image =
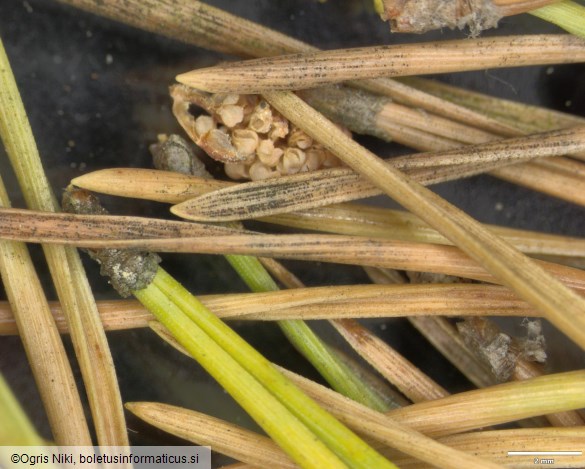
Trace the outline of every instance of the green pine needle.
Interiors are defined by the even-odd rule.
[[[0,373],[0,414],[3,418],[0,418],[0,447],[5,446],[42,446],[47,443],[38,434],[22,408],[10,389],[3,376]],[[6,455],[0,452],[0,467],[4,467],[1,458]]]
[[[317,370],[332,387],[340,393],[375,410],[382,411],[388,410],[388,406],[380,395],[340,359],[335,352],[322,341],[303,320],[284,320],[277,323],[287,338],[294,346]],[[277,285],[261,263],[256,257],[239,255],[229,255],[224,256],[253,292],[260,292],[275,291],[279,289]]]
[[[568,0],[555,3],[530,11],[529,13],[544,20],[552,23],[577,36],[585,37],[585,6],[573,1]]]
[[[266,409],[264,397],[260,397],[260,389],[250,381],[255,393],[252,397],[247,396],[248,386],[239,375],[252,377],[283,405],[299,420],[289,417],[290,424],[298,426],[300,421],[322,442],[350,468],[392,468],[396,467],[303,393],[279,372],[261,355],[230,328],[212,313],[160,267],[153,281],[146,289],[134,292],[135,296],[171,331],[180,344],[184,347],[227,389],[288,454],[300,464],[300,458],[311,467],[331,467],[325,464],[316,462],[315,456],[305,456],[312,450],[317,456],[324,451],[314,442],[307,441],[306,446],[290,442],[296,435],[283,418],[287,415],[270,399],[271,406],[278,408],[283,417],[276,417],[272,409]],[[247,373],[235,372],[234,359]],[[224,361],[230,368],[228,372],[224,367]]]

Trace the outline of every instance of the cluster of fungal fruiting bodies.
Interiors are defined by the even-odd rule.
[[[206,94],[181,85],[171,87],[171,95],[174,101],[173,111],[179,122],[192,140],[211,157],[225,164],[225,172],[232,179],[264,180],[268,178],[339,166],[342,164],[340,160],[304,132],[293,125],[258,95],[218,94]],[[208,112],[195,117],[191,112],[191,104]]]

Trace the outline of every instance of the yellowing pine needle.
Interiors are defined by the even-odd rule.
[[[585,6],[574,1],[559,1],[530,11],[530,14],[552,23],[562,28],[571,33],[581,37],[585,37]]]
[[[72,339],[87,393],[99,444],[104,445],[128,445],[128,439],[122,404],[112,358],[89,284],[79,257],[75,250],[66,246],[43,246],[53,282],[66,313]],[[52,212],[57,210],[58,206],[43,167],[29,122],[7,57],[0,40],[0,132],[9,159],[17,178],[27,205],[34,209]]]
[[[371,418],[367,423],[373,424],[373,428],[369,430],[369,434],[376,435],[374,438],[415,457],[424,461],[431,462],[437,467],[456,468],[470,464],[474,467],[492,467],[491,463],[479,460],[473,456],[453,450],[448,447],[441,445],[406,427],[394,424],[391,420],[386,419],[383,429],[377,429],[377,419],[382,414],[339,394],[334,391],[328,391],[344,400],[356,404],[359,408],[363,408]],[[185,353],[177,342],[167,334],[162,333],[157,326],[154,331],[179,351]],[[281,368],[277,367],[286,375],[302,387],[301,378]],[[305,380],[320,388],[321,386],[308,380]]]
[[[324,407],[332,412],[341,420],[356,430],[377,439],[375,425],[383,427],[389,422],[398,422],[432,437],[445,436],[491,425],[495,425],[560,411],[579,409],[585,406],[585,394],[581,391],[585,385],[585,371],[578,371],[554,374],[528,380],[502,384],[478,390],[464,392],[447,397],[392,410],[384,414],[377,413],[340,395],[318,384],[287,371],[282,372]]]
[[[303,467],[318,467],[322,465],[341,468],[345,466],[327,446],[284,406],[285,405],[257,380],[255,372],[246,370],[235,358],[211,337],[199,324],[215,321],[202,305],[196,312],[201,316],[197,323],[163,291],[158,286],[156,280],[158,276],[165,275],[159,267],[155,280],[143,289],[132,292],[165,326],[179,343],[226,389],[285,451]],[[286,421],[286,427],[290,432],[287,436],[281,423]],[[179,291],[183,295],[188,293]]]
[[[0,421],[0,441],[2,446],[7,446],[9,451],[9,445],[14,446],[41,446],[45,444],[45,440],[39,436],[36,430],[17,400],[2,374],[0,374],[0,409],[2,417]],[[0,463],[9,464],[8,460],[3,460],[7,452],[4,448],[0,448]]]

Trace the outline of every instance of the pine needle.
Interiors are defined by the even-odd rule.
[[[150,4],[140,0],[126,0],[122,2],[115,0],[96,1],[92,0],[60,0],[61,2],[107,18],[197,46],[221,52],[247,56],[265,56],[293,52],[299,48],[309,47],[300,41],[202,2],[190,0],[172,0]]]
[[[374,424],[382,426],[391,424],[387,422],[398,422],[432,437],[441,437],[487,426],[500,424],[554,412],[583,408],[585,404],[585,396],[582,392],[585,381],[585,372],[581,371],[553,374],[524,381],[501,384],[478,390],[464,392],[447,397],[392,410],[382,415],[374,412],[316,383],[289,372],[282,371],[308,394],[333,413],[341,420],[356,430],[376,439]]]
[[[380,188],[350,169],[343,168],[319,171],[315,173],[303,173],[262,181],[243,183],[205,194],[175,206],[170,210],[180,217],[202,221],[221,221],[269,216],[278,213],[295,211],[377,195],[383,192]],[[565,154],[585,150],[585,126],[576,128],[487,143],[440,152],[409,155],[389,160],[385,166],[403,170],[417,181],[427,185],[493,169],[519,160]]]
[[[216,418],[194,411],[160,403],[148,402],[133,402],[126,404],[126,408],[141,419],[154,426],[167,432],[198,445],[212,446],[212,450],[258,467],[298,468],[298,467],[273,441],[266,437]]]
[[[573,1],[566,1],[555,2],[537,9],[531,10],[530,14],[554,24],[575,35],[585,38],[585,6]]]
[[[329,448],[299,419],[291,412],[306,412],[306,407],[297,401],[295,406],[285,405],[275,393],[272,385],[265,387],[261,374],[276,376],[274,371],[261,357],[210,313],[194,298],[182,298],[189,294],[181,288],[159,267],[155,280],[145,288],[133,292],[141,302],[147,306],[172,334],[175,339],[223,386],[293,459],[303,466],[310,467],[319,467],[324,464],[334,467],[345,467]],[[225,348],[226,336],[240,345],[240,354],[235,357],[229,347]],[[350,443],[344,434],[334,433],[337,442]],[[168,297],[167,289],[172,283],[174,292],[173,301]],[[282,385],[283,378],[275,377],[274,386]],[[317,429],[322,425],[326,426],[329,422],[318,422]],[[367,458],[370,454],[363,453],[360,457]],[[289,385],[289,390],[292,394],[295,389]],[[291,395],[283,392],[282,396]]]
[[[77,222],[63,221],[61,233],[52,229],[31,233],[28,227],[22,227],[23,235],[16,230],[2,236],[6,238],[21,241],[63,244],[73,246],[96,249],[106,248],[121,249],[133,248],[163,252],[192,252],[214,254],[236,254],[342,263],[394,269],[441,273],[493,283],[500,283],[497,279],[491,275],[456,247],[394,241],[388,239],[326,235],[276,235],[242,234],[171,238],[130,238],[124,236],[120,238],[113,238],[107,234],[100,238],[79,238],[70,234],[76,230]],[[535,260],[531,261],[556,277],[570,287],[580,291],[585,287],[585,275],[581,270],[547,262]]]
[[[61,246],[43,246],[44,251],[58,295],[64,307],[90,404],[99,444],[104,445],[128,445],[128,440],[122,404],[111,355],[91,290],[81,262],[75,249]],[[59,209],[44,171],[20,95],[2,44],[0,42],[0,133],[26,202],[32,209],[52,212]]]
[[[542,107],[495,97],[446,84],[438,81],[415,77],[408,77],[401,80],[416,88],[448,102],[462,106],[484,115],[524,133],[532,133],[564,128],[568,128],[585,124],[585,119],[578,116]]]
[[[116,195],[168,203],[179,203],[189,198],[193,198],[211,191],[229,187],[236,183],[207,179],[166,171],[138,168],[110,168],[84,174],[71,180],[71,185],[95,192],[105,194],[112,190],[117,191]]]
[[[384,419],[382,414],[333,391],[326,390],[334,396],[338,396],[343,400],[354,404],[365,411],[370,418],[366,424],[372,425],[371,430],[362,433],[370,435],[375,439],[383,442],[390,446],[424,461],[431,462],[438,467],[455,468],[470,464],[474,467],[492,467],[491,463],[485,462],[467,454],[456,451],[425,437],[419,433],[401,425],[397,425],[389,419]],[[328,389],[321,386],[284,369],[277,367],[282,373],[306,391],[308,387],[303,385],[305,381],[319,388]],[[172,337],[167,335],[162,337],[181,352],[180,347]],[[380,416],[385,422],[382,428],[378,428]],[[332,413],[337,414],[334,409]]]
[[[42,287],[27,249],[23,243],[4,241],[0,241],[0,270],[4,287],[9,299],[10,309],[14,316],[15,333],[20,334],[50,424],[53,436],[57,444],[75,446],[91,446],[92,442],[72,369]],[[9,200],[2,180],[0,177],[0,206],[9,206]],[[7,430],[5,439],[0,438],[1,444],[7,444],[10,432]],[[24,426],[24,421],[15,417],[15,426],[20,422]],[[11,425],[10,417],[5,417],[6,425]],[[66,415],[62,412],[63,406],[69,410]]]
[[[513,464],[513,468],[532,468],[536,465],[543,464],[550,459],[554,459],[555,465],[559,465],[565,468],[579,468],[585,466],[585,456],[581,455],[554,456],[548,455],[519,455],[509,456],[508,451],[525,452],[529,448],[538,448],[538,451],[557,451],[561,448],[574,449],[577,453],[581,451],[582,443],[585,433],[585,427],[569,428],[536,428],[501,430],[475,432],[441,438],[437,441],[453,447],[476,455],[503,465]],[[407,467],[411,469],[429,467],[411,459],[389,452],[388,455],[392,457],[400,467]]]
[[[281,214],[259,219],[262,221],[307,230],[357,236],[382,237],[404,241],[450,245],[450,241],[431,228],[418,217],[404,211],[383,208],[361,204],[340,204],[287,214]],[[577,258],[585,257],[585,239],[517,229],[493,225],[483,224],[486,228],[504,239],[522,252],[532,255]]]
[[[353,320],[346,319],[333,322],[335,328],[363,358],[414,403],[446,397],[449,393],[386,343]]]
[[[290,92],[271,92],[265,95],[268,101],[286,117],[305,131],[361,174],[365,176],[406,208],[416,214],[444,235],[524,299],[545,313],[546,318],[585,349],[585,301],[540,268],[532,261],[499,238],[486,231],[480,224],[433,193],[405,177],[399,172],[390,168],[374,155],[348,137],[337,127]]]
[[[11,463],[7,460],[2,459],[9,455],[5,454],[10,450],[10,446],[43,446],[46,442],[38,434],[36,430],[12,392],[2,374],[0,374],[0,410],[3,417],[0,421],[0,441],[2,446],[5,446],[9,448],[0,448],[0,462],[7,465]]]
[[[406,212],[363,205],[341,204],[288,214],[272,215],[261,220],[271,223],[311,230],[350,235],[385,237],[402,240],[443,244],[450,244],[450,241],[431,228],[419,218]],[[162,171],[134,169],[102,170],[85,174],[73,180],[76,186],[111,195],[156,200],[169,203],[182,202],[189,198],[182,183],[175,184],[173,174],[168,181]],[[484,225],[525,253],[552,256],[582,257],[585,253],[584,240],[577,238],[501,227],[494,225]],[[178,232],[186,237],[191,229],[193,234],[211,232],[221,233],[221,229],[213,225],[198,225],[150,219],[149,224],[160,223],[161,231]],[[29,213],[7,212],[0,210],[0,218],[3,223],[0,227],[0,233],[10,233],[15,225],[30,224],[38,229],[35,223],[36,216],[41,217],[46,215]],[[98,223],[90,217],[84,220],[80,230],[87,224],[91,227],[91,232],[121,232],[115,228],[115,221],[123,226],[144,222],[144,226],[139,230],[147,230],[146,219],[131,218],[113,218],[111,226],[105,219]],[[203,180],[195,177],[181,176],[187,186],[198,186]],[[160,192],[164,192],[163,196],[157,197]]]
[[[382,77],[457,72],[494,68],[562,63],[575,63],[585,60],[585,44],[582,39],[569,35],[522,35],[435,42],[338,50],[257,59],[195,70],[177,76],[178,82],[203,91],[218,93],[235,93],[258,94],[267,91],[304,89],[351,80]],[[467,60],[471,54],[476,60]]]
[[[522,317],[539,315],[506,288],[493,285],[461,284],[427,284],[422,285],[358,285],[315,287],[273,292],[212,295],[200,295],[199,300],[219,317],[223,319],[272,321],[286,319],[302,319],[306,320],[356,318],[432,316],[509,316]],[[108,300],[97,302],[102,322],[106,331],[123,330],[146,327],[153,316],[134,300]],[[12,312],[7,302],[0,302],[0,335],[13,335],[18,333]],[[50,307],[60,333],[67,333],[68,329],[59,302],[51,302]]]
[[[371,408],[382,411],[389,409],[383,398],[373,389],[356,373],[315,333],[304,320],[280,320],[276,322],[289,341],[317,370],[335,390]],[[280,289],[257,257],[239,256],[230,255],[225,257],[251,290],[257,293],[272,292]]]

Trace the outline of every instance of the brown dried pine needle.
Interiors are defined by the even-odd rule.
[[[80,8],[151,31],[170,36],[183,41],[223,52],[230,52],[237,55],[264,56],[286,53],[316,51],[314,47],[265,27],[251,22],[216,8],[194,1],[175,0],[168,4],[168,8],[152,8],[134,0],[122,3],[111,1],[97,3],[85,0],[62,0]],[[380,78],[353,82],[352,86],[359,87],[388,96],[400,103],[404,103],[460,122],[503,135],[515,135],[510,126],[499,122],[480,113],[390,79]],[[414,148],[421,148],[415,144],[428,143],[425,148],[439,148],[436,138],[432,147],[427,135],[417,132],[405,139],[406,134],[412,134],[414,130],[402,125],[394,126],[392,131],[386,123],[387,130],[396,141],[402,141]],[[549,186],[549,178],[524,172],[519,179],[521,183],[536,190],[542,190]],[[546,193],[560,197],[569,192],[559,190],[572,181],[564,181],[559,185],[548,189]],[[515,181],[513,172],[508,171],[508,180]]]
[[[150,402],[132,402],[125,404],[126,408],[141,419],[154,426],[178,437],[198,445],[207,445],[212,446],[214,451],[231,457],[237,460],[259,467],[297,468],[297,466],[271,439],[251,431],[199,412],[165,404]]]
[[[452,285],[419,285],[387,286],[357,285],[306,288],[273,292],[212,295],[203,295],[198,298],[220,318],[226,319],[270,321],[288,319],[303,319],[308,320],[350,318],[423,316],[460,316],[477,315],[526,317],[539,314],[507,289],[499,286],[470,284]],[[130,300],[97,301],[102,322],[106,330],[118,330],[145,327],[153,317],[137,302]],[[17,334],[15,319],[7,302],[0,302],[0,335]],[[67,333],[68,329],[59,302],[50,302],[50,308],[60,333]]]
[[[126,403],[127,408],[142,419],[163,430],[197,444],[212,444],[216,451],[252,465],[264,467],[268,465],[278,464],[284,467],[295,467],[279,448],[267,438],[228,422],[194,411],[164,404],[147,402]],[[489,431],[466,433],[441,438],[437,441],[501,464],[508,462],[507,452],[513,450],[520,451],[530,447],[537,447],[544,451],[558,450],[559,444],[568,447],[578,447],[583,435],[583,428],[565,429],[547,428],[543,429],[522,429]],[[400,467],[428,467],[428,465],[418,462],[418,466],[414,459],[394,450],[387,452]],[[583,456],[562,459],[568,467],[581,467],[584,460]],[[514,459],[525,467],[534,467],[533,457],[526,457],[526,460]]]
[[[503,240],[485,230],[480,224],[428,190],[386,165],[373,154],[349,138],[333,124],[290,92],[271,92],[264,95],[267,100],[286,117],[322,144],[357,172],[365,176],[386,193],[406,208],[416,214],[448,238],[503,283],[515,291],[521,297],[545,313],[545,317],[583,348],[585,348],[585,301]]]
[[[167,203],[179,203],[206,193],[235,185],[235,182],[222,181],[160,170],[140,168],[109,168],[84,174],[71,180],[71,185],[91,191],[106,194],[142,199]]]
[[[413,109],[390,102],[386,99],[341,87],[328,87],[311,90],[303,90],[300,95],[310,104],[335,121],[341,123],[356,132],[375,136],[388,141],[394,141],[421,151],[433,151],[446,150],[461,147],[461,143],[468,144],[477,144],[496,139],[500,136],[515,136],[522,135],[527,131],[508,126],[503,129],[491,128],[487,131],[479,131],[475,126],[481,126],[480,122],[471,116],[465,123],[445,123],[441,116],[446,115],[441,109],[434,110],[435,114]],[[585,186],[578,172],[568,171],[562,172],[550,167],[542,167],[536,162],[525,162],[512,167],[502,166],[490,173],[495,176],[520,185],[578,204],[585,204]],[[563,125],[559,125],[556,119],[545,118],[548,110],[537,109],[547,124],[542,124],[531,132],[549,131],[555,129],[572,127],[584,124],[577,118],[563,118]],[[580,164],[558,156],[555,161],[564,166],[575,166]],[[583,152],[571,152],[570,156],[583,159]],[[573,191],[567,191],[565,187],[574,187]],[[485,167],[484,172],[494,168]],[[450,102],[442,99],[443,104]],[[465,177],[464,172],[458,177]],[[457,173],[453,170],[452,177]]]
[[[451,245],[451,242],[416,216],[405,211],[388,209],[362,204],[339,204],[286,214],[275,215],[258,219],[261,221],[306,230],[326,232],[354,236],[378,237],[413,242]],[[511,228],[495,225],[483,224],[486,228],[503,238],[522,252],[534,256],[555,256],[560,259],[564,257],[568,260],[585,258],[585,239]]]
[[[6,312],[11,310],[14,315],[10,314],[14,333],[19,335],[30,362],[30,366],[48,418],[53,438],[58,445],[71,446],[90,446],[92,442],[79,394],[68,358],[41,284],[25,244],[1,240],[0,245],[0,271],[4,288],[9,299],[9,303],[4,302]],[[3,181],[0,177],[0,205],[5,207],[10,205]],[[63,408],[67,408],[67,414],[63,413]]]
[[[301,210],[380,194],[382,190],[366,178],[348,168],[337,168],[310,174],[298,174],[226,187],[218,191],[204,194],[173,207],[172,212],[184,218],[205,221],[221,221],[269,216],[278,213]],[[426,185],[475,174],[520,160],[565,154],[585,150],[585,126],[549,132],[511,139],[503,140],[438,152],[415,154],[386,160],[386,166],[403,170],[415,180]]]
[[[71,239],[147,239],[175,237],[189,237],[239,234],[237,230],[215,225],[130,216],[98,215],[73,214],[44,212],[32,210],[0,208],[0,218],[2,222],[0,229],[1,235],[11,239],[11,233],[15,234],[19,232],[21,236],[28,236],[33,240],[36,229],[41,238],[61,237]]]
[[[585,60],[585,40],[569,35],[523,35],[463,40],[351,49],[288,55],[280,57],[257,59],[195,70],[177,76],[179,82],[200,90],[216,93],[239,93],[256,94],[271,90],[293,90],[309,88],[351,80],[389,76],[398,76],[458,72],[491,68],[580,62]],[[473,61],[468,60],[470,54],[474,57]]]
[[[349,343],[356,352],[369,363],[392,384],[398,388],[408,399],[415,403],[439,398],[446,397],[449,393],[389,345],[368,330],[353,319],[333,320],[334,327]]]
[[[126,0],[122,2],[115,0],[96,1],[92,0],[59,0],[60,2],[136,27],[200,47],[222,52],[245,56],[267,56],[292,52],[305,46],[302,42],[202,2],[191,0],[167,0],[163,2],[147,3],[141,0]]]
[[[559,451],[558,448],[581,448],[585,427],[577,427],[573,428],[533,428],[472,432],[441,438],[437,441],[503,465],[509,465],[510,461],[509,451],[527,451],[527,448],[537,448],[541,451]],[[565,468],[582,468],[585,464],[585,455],[573,455],[561,456],[555,460]],[[411,469],[428,467],[412,459],[387,451],[387,456],[392,458],[399,467],[407,467]],[[513,468],[533,468],[535,464],[535,455],[515,455]],[[539,461],[549,459],[545,454]]]
[[[415,88],[426,92],[437,98],[481,113],[486,116],[524,133],[532,133],[561,128],[567,128],[585,124],[585,118],[575,115],[550,109],[496,97],[450,85],[434,80],[417,77],[409,77],[400,79]]]
[[[262,219],[267,222],[304,229],[351,235],[374,237],[384,237],[407,241],[444,244],[451,244],[448,240],[430,227],[419,218],[406,212],[353,204],[341,204],[300,211],[290,214],[273,215]],[[111,195],[144,199],[170,203],[182,202],[194,195],[212,191],[205,179],[172,173],[134,168],[116,168],[96,171],[79,176],[73,180],[74,185],[90,190]],[[493,225],[484,225],[505,239],[523,252],[548,256],[585,257],[585,239],[501,227]],[[7,225],[5,231],[11,231],[10,224],[19,223],[17,214],[14,218],[0,211],[2,221]],[[216,230],[213,226],[208,225],[182,226],[195,230],[197,226],[203,229]],[[226,188],[236,184],[217,181],[217,188]],[[134,223],[126,220],[121,225]],[[98,224],[93,229],[98,230],[102,224]],[[110,226],[106,230],[115,230]],[[153,224],[159,221],[151,220]]]
[[[92,0],[60,0],[60,1],[105,17],[208,49],[243,56],[258,57],[271,56],[289,53],[309,52],[316,51],[315,47],[256,23],[247,20],[214,7],[194,0],[173,0],[164,5],[158,5],[154,8],[139,0],[130,0],[123,2],[112,0],[97,3]],[[468,123],[485,130],[506,133],[509,127],[481,114],[393,80],[380,78],[353,82],[352,86],[389,96],[398,102],[439,114],[459,122]]]
[[[307,234],[287,235],[244,234],[214,235],[201,235],[194,237],[167,238],[161,237],[147,238],[107,233],[107,225],[101,224],[104,231],[99,235],[79,237],[73,233],[80,225],[73,220],[61,220],[60,230],[41,226],[44,214],[40,213],[30,218],[30,226],[21,224],[2,233],[6,239],[53,244],[62,244],[87,248],[134,248],[164,252],[193,252],[215,254],[237,254],[305,260],[312,260],[377,267],[440,273],[495,283],[500,282],[456,247],[396,241],[378,238]],[[531,261],[576,290],[585,289],[585,274],[582,270],[542,261]],[[142,223],[149,224],[149,219],[142,219]],[[73,216],[63,214],[63,218]]]

